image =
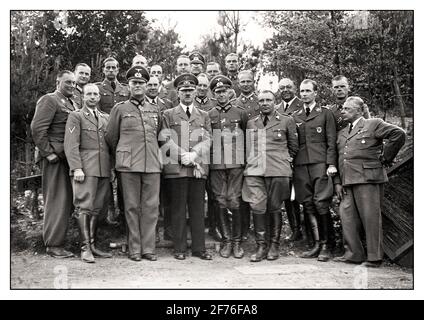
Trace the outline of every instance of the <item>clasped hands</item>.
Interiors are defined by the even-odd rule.
[[[186,166],[194,165],[193,173],[196,179],[197,178],[202,178],[204,171],[201,167],[199,163],[196,163],[195,160],[197,157],[197,156],[196,152],[185,152],[181,154],[181,163]]]

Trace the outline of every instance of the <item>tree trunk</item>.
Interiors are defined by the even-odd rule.
[[[27,129],[26,127],[27,136],[25,140],[25,174],[26,176],[30,176],[32,172],[33,161],[32,156],[31,138],[30,135],[30,125],[28,124],[26,124]]]
[[[404,130],[406,128],[405,117],[406,117],[405,110],[405,106],[404,101],[401,94],[399,85],[397,69],[395,65],[393,68],[394,80],[393,78],[394,84],[393,82],[394,86],[395,94],[398,99],[400,112],[401,121],[401,125]]]

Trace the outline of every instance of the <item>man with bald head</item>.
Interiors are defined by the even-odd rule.
[[[302,108],[302,102],[296,95],[296,87],[294,81],[288,78],[282,78],[279,83],[279,90],[281,94],[282,102],[276,106],[276,109],[279,113],[284,114],[291,115]],[[293,241],[301,240],[302,238],[301,226],[300,217],[300,208],[299,203],[295,200],[291,202],[288,198],[285,202],[285,206],[288,218],[292,233],[290,240]]]
[[[132,66],[141,66],[145,68],[147,71],[148,67],[148,63],[147,60],[143,55],[139,54],[135,56],[132,61]]]
[[[276,106],[278,112],[283,113],[290,115],[302,108],[302,103],[300,99],[296,95],[296,86],[293,80],[286,78],[282,78],[279,83],[279,89],[281,96],[282,102]]]

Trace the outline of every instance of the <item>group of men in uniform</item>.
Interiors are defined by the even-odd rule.
[[[112,254],[101,251],[96,245],[97,222],[101,213],[121,209],[125,215],[130,260],[158,260],[155,251],[158,234],[157,224],[160,211],[164,216],[164,234],[174,242],[174,257],[179,260],[187,259],[187,216],[190,227],[192,256],[211,261],[212,255],[205,249],[205,191],[208,199],[209,233],[221,241],[220,257],[244,258],[243,244],[252,217],[256,247],[249,261],[276,260],[279,256],[283,206],[287,213],[294,241],[302,238],[300,213],[302,204],[306,231],[311,241],[311,248],[303,253],[301,257],[329,261],[334,245],[334,230],[329,208],[334,192],[341,201],[339,211],[342,223],[346,254],[333,260],[348,263],[362,263],[370,267],[379,266],[383,258],[380,202],[383,198],[383,184],[387,179],[384,167],[390,164],[405,141],[403,130],[380,119],[371,119],[366,105],[360,97],[348,97],[349,85],[346,77],[338,76],[331,81],[337,103],[330,106],[320,106],[316,101],[318,93],[317,83],[309,79],[303,80],[299,87],[300,99],[296,95],[297,89],[293,80],[284,77],[279,83],[279,98],[270,90],[256,92],[254,74],[249,70],[239,71],[238,56],[234,52],[226,57],[226,75],[222,74],[220,64],[207,61],[199,52],[179,56],[176,65],[177,76],[172,83],[163,84],[163,71],[160,65],[148,66],[147,59],[141,55],[134,56],[132,66],[126,73],[127,86],[117,80],[120,64],[113,58],[107,58],[103,64],[104,81],[93,84],[89,83],[91,68],[83,62],[77,65],[74,72],[64,71],[58,74],[56,91],[39,98],[31,126],[33,137],[42,160],[45,207],[43,235],[47,253],[55,257],[69,257],[74,255],[63,248],[68,221],[74,206],[81,235],[81,260],[94,263],[96,257],[109,258]],[[361,227],[365,230],[367,247],[365,252],[361,240]]]

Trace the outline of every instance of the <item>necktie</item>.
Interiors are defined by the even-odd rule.
[[[287,110],[289,106],[289,104],[285,102],[284,111],[288,111]]]
[[[264,128],[267,124],[268,122],[268,118],[266,115],[263,120]]]
[[[111,86],[113,90],[114,92],[116,88],[116,83],[113,81],[111,82]]]
[[[351,123],[349,123],[349,127],[348,132],[350,134],[353,128],[353,124]]]
[[[306,107],[305,112],[306,110],[306,116],[308,117],[309,116],[311,111],[309,107]]]
[[[96,109],[95,111],[94,109],[93,113],[96,120],[98,123],[98,117]]]
[[[189,107],[187,107],[186,112],[187,117],[190,118],[191,114],[189,110]]]

